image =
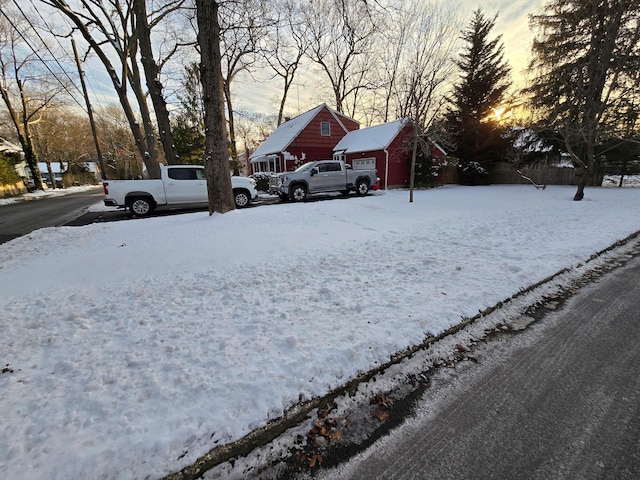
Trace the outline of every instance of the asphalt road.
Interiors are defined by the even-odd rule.
[[[585,287],[562,307],[521,333],[492,340],[473,353],[479,364],[469,362],[455,369],[445,369],[433,378],[432,386],[421,400],[417,415],[341,468],[321,477],[328,479],[457,479],[595,479],[628,480],[640,478],[640,269],[640,258],[635,257],[628,265],[600,278],[597,282]]]
[[[62,196],[35,198],[2,206],[0,210],[0,244],[29,233],[40,228],[56,226],[81,226],[93,223],[132,220],[140,218],[132,216],[127,209],[113,209],[102,211],[88,212],[87,208],[104,199],[104,194],[101,187],[84,192],[73,193]],[[187,213],[198,211],[206,211],[206,207],[195,209],[159,209],[153,212],[152,216],[163,216]],[[267,204],[279,203],[280,199],[260,199],[252,203],[252,207]]]
[[[46,197],[13,203],[0,207],[0,244],[29,233],[40,228],[65,225],[79,217],[90,206],[98,202],[103,198],[104,194],[102,188],[96,188],[84,192],[72,193],[64,196]]]

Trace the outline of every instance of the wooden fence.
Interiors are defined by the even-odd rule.
[[[533,167],[520,169],[520,174],[514,166],[504,163],[496,163],[492,167],[489,177],[489,183],[494,184],[523,184],[530,183],[525,177],[529,178],[538,185],[577,185],[580,178],[580,170],[573,168],[559,167],[544,165]],[[601,185],[603,180],[602,175],[597,175],[591,180],[591,185]]]

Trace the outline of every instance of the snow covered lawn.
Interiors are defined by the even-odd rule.
[[[215,446],[237,440],[300,401],[322,395],[359,374],[389,360],[391,355],[442,331],[567,266],[578,265],[602,249],[640,229],[640,188],[588,188],[584,202],[573,202],[574,187],[549,187],[542,192],[530,186],[496,186],[488,187],[452,187],[416,192],[414,204],[408,204],[408,191],[377,192],[366,197],[257,207],[209,217],[206,212],[80,227],[47,228],[0,245],[0,479],[157,478],[188,465]]]

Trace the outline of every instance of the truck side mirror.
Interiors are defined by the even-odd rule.
[[[314,169],[313,167],[310,173],[312,177],[314,175],[318,173],[319,173],[319,171],[318,167],[314,167]]]

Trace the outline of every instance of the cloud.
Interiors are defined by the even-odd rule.
[[[503,0],[486,1],[479,5],[488,16],[498,15],[493,31],[494,35],[502,35],[502,39],[505,49],[505,56],[512,69],[512,76],[516,86],[520,86],[523,81],[522,74],[526,68],[530,57],[533,34],[529,28],[529,15],[535,13],[545,2],[541,0],[521,0],[517,1]]]

